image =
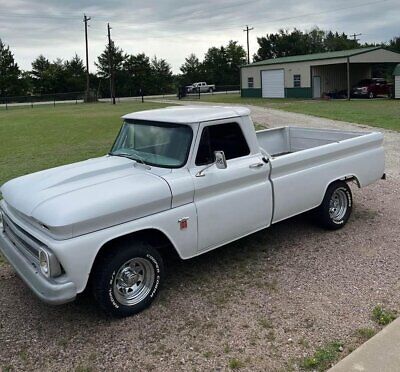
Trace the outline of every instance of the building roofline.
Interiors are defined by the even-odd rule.
[[[345,58],[349,58],[358,55],[363,54],[377,50],[382,49],[386,50],[387,49],[381,46],[371,47],[354,49],[338,51],[331,52],[317,53],[285,57],[273,58],[241,66],[241,68],[271,65],[278,64],[285,64],[292,63],[307,62],[321,60],[325,60]],[[331,56],[327,56],[333,53],[337,53],[339,55]],[[322,57],[318,58],[314,58],[311,56],[318,56],[318,55]],[[350,54],[347,53],[353,50],[355,52]],[[343,52],[342,56],[338,53]],[[326,53],[326,57],[322,56]],[[289,59],[293,59],[285,61],[285,59]]]

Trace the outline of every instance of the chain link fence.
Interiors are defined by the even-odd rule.
[[[0,97],[0,107],[7,109],[13,106],[29,106],[32,108],[37,105],[49,104],[53,104],[54,106],[58,103],[75,103],[84,102],[85,99],[87,99],[86,92],[70,92],[66,93],[60,93],[50,94],[36,95],[20,96],[4,97]],[[90,95],[90,101],[96,101],[97,99],[95,93],[91,92]]]
[[[0,109],[4,109],[7,110],[12,107],[23,106],[33,108],[40,105],[51,105],[55,106],[58,104],[65,103],[76,104],[86,102],[84,101],[94,102],[98,101],[107,102],[111,101],[112,99],[108,97],[98,97],[96,91],[91,91],[89,97],[86,97],[86,92],[76,92],[60,93],[37,95],[18,96],[8,97],[0,97]],[[234,93],[240,93],[240,85],[218,85],[206,91],[188,91],[187,87],[180,87],[177,93],[173,93],[160,91],[159,95],[146,95],[144,90],[139,90],[139,95],[128,97],[116,96],[116,103],[132,100],[144,102],[146,100],[171,99],[201,99],[201,96]]]
[[[178,93],[178,99],[201,99],[202,96],[222,94],[236,93],[240,93],[240,85],[218,85],[214,86],[210,86],[205,89],[199,88],[180,87]]]

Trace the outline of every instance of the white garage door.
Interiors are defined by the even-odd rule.
[[[400,98],[400,76],[395,76],[395,98]]]
[[[284,98],[284,69],[278,70],[272,70],[262,71],[262,97],[267,98]]]

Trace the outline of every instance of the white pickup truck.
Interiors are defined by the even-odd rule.
[[[163,251],[173,248],[183,260],[194,257],[305,211],[314,210],[321,224],[330,229],[340,228],[348,221],[352,208],[352,195],[347,182],[353,181],[360,187],[370,184],[384,176],[383,134],[285,127],[255,132],[249,110],[241,107],[191,107],[185,106],[133,113],[123,116],[123,125],[109,154],[102,157],[39,172],[14,179],[2,185],[0,250],[21,277],[37,296],[48,303],[59,304],[71,301],[88,287],[93,291],[94,297],[103,310],[117,316],[126,316],[139,312],[151,304],[164,279]]]
[[[206,83],[207,82],[196,82],[198,83],[193,83],[191,86],[187,86],[187,92],[190,93],[212,93],[214,90],[215,92],[215,85],[211,85]]]

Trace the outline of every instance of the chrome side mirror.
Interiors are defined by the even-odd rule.
[[[220,169],[226,169],[227,167],[227,163],[225,155],[223,151],[215,151],[214,153],[215,159],[215,163],[217,168]]]
[[[205,176],[205,175],[204,171],[214,165],[219,169],[226,169],[227,167],[227,163],[224,152],[222,151],[215,151],[214,153],[215,161],[212,163],[208,165],[197,173],[196,176],[197,177],[201,177]]]

